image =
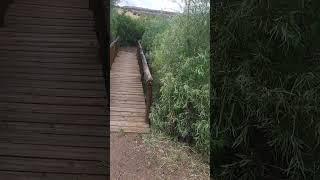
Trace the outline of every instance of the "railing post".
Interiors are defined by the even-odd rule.
[[[151,110],[152,100],[152,81],[148,81],[147,83],[146,98],[146,107],[147,105],[146,114],[146,120],[150,125],[150,120],[149,115]]]
[[[109,52],[110,50],[109,54],[110,52],[110,70],[112,67],[112,65],[116,56],[118,52],[119,40],[119,38],[115,38],[117,39],[113,41],[110,45]]]

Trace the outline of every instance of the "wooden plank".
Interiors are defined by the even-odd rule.
[[[45,58],[49,56],[49,57],[62,58],[96,58],[98,57],[97,54],[85,53],[77,52],[79,53],[63,53],[49,52],[45,52],[23,51],[15,51],[14,54],[17,57],[40,57]],[[0,53],[2,56],[6,56],[7,54],[11,54],[12,56],[13,52],[11,51],[5,50],[1,50],[0,48]]]
[[[83,71],[88,70],[97,70],[99,73],[102,67],[97,64],[70,64],[52,63],[41,63],[30,61],[22,61],[18,62],[12,59],[11,60],[0,60],[0,65],[7,66],[11,65],[14,66],[14,65],[18,66],[31,67],[46,68],[50,68],[69,69],[82,69]],[[66,73],[67,75],[67,70]]]
[[[72,173],[83,174],[102,175],[106,175],[106,170],[107,166],[106,159],[105,162],[93,161],[68,160],[46,159],[39,159],[41,158],[35,159],[31,158],[13,157],[0,157],[0,169],[8,171],[31,172],[40,172],[63,173]]]
[[[22,133],[26,133],[30,132],[42,134],[50,134],[71,135],[92,136],[99,137],[106,137],[108,132],[106,132],[107,128],[103,126],[95,126],[67,124],[51,124],[39,123],[17,122],[0,122],[0,127],[1,131],[18,131]]]
[[[145,116],[145,113],[143,112],[134,112],[118,111],[110,111],[110,116],[127,116],[136,117],[140,117]]]
[[[135,113],[145,113],[145,109],[142,109],[136,108],[133,106],[134,107],[129,108],[131,107],[128,108],[124,107],[110,107],[110,111],[118,112],[122,112]]]
[[[122,100],[132,100],[130,99],[140,101],[144,101],[144,97],[141,93],[140,95],[136,94],[135,95],[131,94],[130,95],[126,94],[118,94],[112,93],[110,97],[112,97],[112,99],[116,99],[120,100],[124,99]]]
[[[145,110],[146,106],[145,104],[138,104],[134,102],[130,104],[124,103],[123,104],[112,101],[111,100],[110,107],[111,108],[125,108],[123,109],[127,108],[131,108],[134,107],[136,109],[140,109],[138,110],[142,109],[140,110]]]
[[[138,117],[121,116],[112,116],[110,119],[110,125],[124,126],[128,126],[145,127],[149,127],[149,125],[145,122],[145,118],[144,116]]]
[[[53,6],[46,6],[34,4],[17,4],[13,3],[15,4],[11,4],[9,8],[12,10],[19,12],[24,12],[30,10],[34,8],[38,8],[38,10],[37,12],[45,11],[46,12],[66,13],[70,14],[85,15],[90,15],[91,17],[93,16],[93,12],[88,9],[75,8],[61,7],[58,8]]]
[[[26,32],[20,31],[22,32],[16,32],[15,29],[9,27],[5,27],[0,29],[0,34],[1,36],[20,37],[30,37],[35,38],[33,37],[51,38],[74,38],[92,40],[96,40],[96,35],[94,34],[88,34],[84,35],[78,34],[70,34],[66,33],[52,34],[48,34],[44,32],[40,32],[34,33]]]
[[[138,108],[143,107],[145,107],[145,102],[129,101],[111,101],[111,106],[115,106],[122,107],[122,106],[126,107],[126,106],[130,107],[134,106]]]
[[[13,180],[106,180],[106,179],[105,175],[95,175],[77,174],[66,174],[50,173],[38,172],[40,173],[32,172],[21,172],[5,171],[1,171],[0,169],[0,177],[4,179]]]
[[[42,104],[21,103],[1,102],[0,103],[0,110],[3,111],[25,112],[30,112],[28,113],[34,112],[43,113],[64,114],[73,114],[82,115],[80,114],[89,115],[106,115],[104,107],[96,106],[80,106],[62,105]]]
[[[104,149],[99,148],[77,147],[55,146],[46,145],[24,144],[4,143],[0,143],[0,157],[3,156],[15,156],[24,157],[43,158],[58,159],[81,160],[85,160],[90,161],[94,160],[98,161],[102,160],[107,159],[107,155]]]
[[[13,72],[15,73],[1,72],[0,73],[1,78],[11,78],[26,79],[30,80],[53,81],[63,81],[76,82],[101,83],[101,85],[104,81],[102,77],[92,76],[72,76],[65,74],[66,75],[43,74],[37,74],[21,73]]]
[[[0,44],[0,48],[1,50],[14,51],[21,51],[38,52],[42,52],[40,51],[47,52],[53,52],[70,53],[74,53],[78,52],[91,54],[95,54],[97,51],[97,49],[93,48],[85,47],[87,48],[79,47],[58,47],[55,45],[51,46],[47,44],[48,45],[41,46],[41,44],[40,43],[38,47],[36,46],[19,45],[17,42],[17,44],[9,45],[10,44],[4,45],[6,46]]]
[[[94,77],[98,77],[102,78],[102,71],[101,71],[94,69],[88,69],[84,70],[78,69],[74,69],[58,68],[52,67],[48,65],[48,67],[30,66],[27,68],[25,68],[25,66],[17,64],[15,65],[3,65],[1,71],[3,73],[22,73],[40,75],[38,74],[47,75],[64,75],[68,74],[71,76],[83,76]]]
[[[51,18],[45,17],[39,18],[41,17],[25,17],[12,15],[7,17],[7,24],[26,24],[26,23],[34,25],[56,25],[58,24],[63,26],[78,27],[94,27],[94,21],[90,20],[83,20],[71,19],[73,20],[67,19]]]
[[[54,29],[55,27],[50,28],[48,27],[42,27],[38,26],[30,27],[31,25],[30,26],[26,28],[25,27],[21,28],[23,27],[17,28],[19,27],[13,27],[9,29],[6,30],[13,33],[21,33],[19,32],[28,33],[36,33],[45,32],[49,34],[66,34],[83,35],[87,35],[91,34],[91,31],[84,31],[80,29],[74,30],[76,29]]]
[[[77,89],[58,89],[47,87],[43,88],[39,88],[27,86],[23,87],[24,86],[8,86],[5,88],[0,88],[0,92],[4,94],[13,93],[18,94],[16,95],[22,94],[33,95],[38,96],[36,95],[43,96],[63,97],[74,97],[93,98],[100,98],[105,100],[104,97],[106,94],[102,91],[89,89],[85,90]]]
[[[27,62],[48,63],[54,63],[73,64],[82,64],[84,65],[97,64],[98,61],[97,58],[83,58],[65,57],[49,57],[45,58],[39,57],[23,57],[19,57],[16,55],[8,55],[4,57],[0,56],[0,61],[4,60],[8,61],[10,59],[15,59],[15,60],[17,63],[22,61],[22,62],[26,61]]]
[[[73,20],[80,20],[89,21],[93,21],[93,17],[88,14],[80,16],[78,15],[71,15],[73,14],[68,15],[67,13],[61,14],[57,14],[50,12],[33,12],[31,11],[27,12],[13,11],[9,9],[8,8],[7,16],[12,16],[27,17],[44,18],[49,18]]]
[[[43,0],[31,0],[27,1],[23,0],[15,0],[15,3],[18,4],[32,4],[44,6],[59,7],[59,8],[63,7],[72,8],[80,8],[87,9],[89,8],[89,4],[88,1],[71,2],[65,1],[66,2],[58,1],[60,2],[55,1]]]
[[[82,31],[86,33],[90,32],[94,30],[94,26],[84,26],[80,27],[74,26],[65,26],[58,24],[51,25],[33,24],[20,24],[22,23],[16,24],[11,23],[7,24],[12,28],[25,28],[24,30],[30,29],[34,29],[38,31],[41,31],[46,30],[50,32],[70,32],[77,33],[78,31]],[[53,29],[56,31],[51,31]],[[35,29],[36,28],[38,29]]]
[[[30,80],[24,80],[12,78],[8,79],[2,79],[1,82],[6,84],[7,87],[27,87],[31,86],[35,88],[40,88],[59,89],[73,89],[78,90],[76,89],[85,90],[97,90],[104,91],[104,87],[103,84],[92,83],[76,82],[53,81]]]
[[[11,93],[7,93],[5,94],[0,94],[0,102],[4,102],[23,103],[31,103],[42,104],[61,105],[65,105],[72,106],[72,105],[76,107],[79,106],[100,106],[104,107],[105,105],[105,100],[102,98],[97,98],[77,97],[66,97],[46,96],[36,95],[30,94],[32,95],[21,94]]]
[[[74,8],[66,6],[64,7],[47,6],[45,6],[42,4],[34,4],[24,3],[25,1],[21,2],[23,3],[16,3],[10,4],[9,8],[23,8],[30,9],[39,8],[46,9],[48,11],[54,11],[58,9],[63,10],[68,10],[73,12],[86,13],[91,13],[93,12],[88,9]],[[70,0],[67,1],[70,2]]]
[[[47,133],[48,134],[33,132],[28,132],[24,131],[24,132],[12,130],[8,131],[9,130],[3,130],[0,134],[0,143],[7,143],[24,144],[45,145],[56,146],[79,147],[86,147],[91,148],[89,147],[96,148],[107,149],[109,145],[107,142],[109,142],[107,137],[88,136],[74,135],[55,134],[51,134]]]
[[[7,37],[2,37],[3,42],[2,40],[0,43],[4,45],[7,44],[15,45],[19,44],[28,45],[34,46],[45,45],[48,47],[52,46],[53,47],[80,47],[98,47],[98,42],[94,40],[86,39],[66,38],[62,38],[42,37],[29,37],[21,36],[23,37],[15,36],[9,36]]]
[[[149,128],[141,127],[134,127],[118,126],[110,126],[111,128],[111,132],[118,132],[120,131],[132,133],[149,133],[150,131],[150,129]]]
[[[88,115],[64,114],[57,114],[29,112],[23,112],[15,113],[17,112],[0,111],[0,118],[2,122],[19,122],[40,123],[58,124],[83,125],[88,126],[92,125],[101,126],[106,126],[108,125],[107,116],[105,115],[96,116]]]
[[[118,121],[115,119],[110,121],[110,126],[115,126],[126,127],[130,128],[128,127],[137,128],[147,128],[150,126],[143,121],[130,122],[126,121]]]

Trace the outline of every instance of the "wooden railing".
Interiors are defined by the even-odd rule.
[[[117,54],[119,49],[119,37],[115,39],[110,45],[110,52],[109,50],[110,56],[110,70],[112,67],[112,65]]]
[[[149,69],[149,67],[144,54],[143,51],[140,41],[138,41],[137,56],[139,64],[141,76],[141,79],[143,86],[145,94],[146,108],[146,117],[145,117],[147,122],[150,123],[149,115],[152,103],[152,91],[153,79]]]
[[[0,27],[3,27],[5,25],[4,22],[5,14],[7,9],[9,5],[9,4],[13,2],[13,0],[0,0]]]

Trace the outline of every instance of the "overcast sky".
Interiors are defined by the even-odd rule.
[[[183,5],[183,4],[181,0],[120,0],[119,4],[117,5],[124,6],[133,6],[145,8],[159,10],[171,11],[175,11],[182,12],[182,8],[178,4]]]

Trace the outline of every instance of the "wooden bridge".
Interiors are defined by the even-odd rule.
[[[110,63],[107,62],[108,49],[105,10],[102,0],[1,0],[0,5],[0,81],[1,85],[0,92],[0,179],[25,180],[105,180],[109,174],[109,126],[111,131],[140,132],[149,132],[148,114],[150,110],[152,95],[152,79],[140,45],[136,48],[118,48],[118,40],[110,45]],[[105,96],[110,89],[111,96]],[[111,75],[106,72],[111,69]],[[110,117],[107,111],[110,107]]]
[[[99,22],[104,20],[98,10],[102,2],[85,0],[15,0],[8,5],[9,0],[1,0],[0,16],[2,25],[0,29],[0,81],[1,85],[0,92],[0,179],[23,180],[107,180],[109,161],[109,146],[108,142],[109,134],[109,122],[106,110],[108,103],[105,98],[106,77],[104,73],[106,63],[102,63],[102,59],[106,60],[106,53],[100,50],[108,51],[105,38],[104,29],[97,29]],[[8,7],[5,12],[3,7]]]
[[[140,43],[138,43],[138,47],[128,47],[119,49],[118,44],[118,40],[115,40],[110,47],[110,64],[111,70],[110,74],[111,80],[110,94],[111,98],[110,111],[110,123],[111,131],[116,132],[121,130],[125,132],[135,132],[144,133],[149,132],[149,113],[152,100],[152,78]]]

